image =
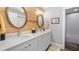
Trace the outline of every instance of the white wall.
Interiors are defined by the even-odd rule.
[[[52,35],[53,39],[52,40],[55,45],[59,47],[64,48],[64,43],[65,45],[64,41],[65,43],[65,12],[64,8],[58,7],[49,7],[44,9],[46,10],[46,11],[44,15],[45,20],[49,21],[50,23],[50,29],[52,29]],[[53,17],[60,17],[60,24],[51,24],[51,18],[55,18]]]

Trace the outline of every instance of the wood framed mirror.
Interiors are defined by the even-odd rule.
[[[27,15],[26,10],[22,7],[7,7],[6,10],[5,14],[6,12],[6,17],[10,25],[16,28],[23,28],[27,22]]]
[[[37,24],[40,29],[44,24],[44,20],[43,15],[39,14],[38,16],[37,14]]]

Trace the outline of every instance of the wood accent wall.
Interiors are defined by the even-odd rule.
[[[0,29],[0,33],[11,33],[21,31],[21,32],[24,31],[28,31],[32,29],[33,27],[37,29],[38,30],[39,29],[35,21],[36,21],[36,16],[37,18],[36,14],[36,10],[39,8],[35,7],[24,7],[27,13],[27,21],[28,19],[27,23],[24,28],[18,29],[15,28],[10,25],[7,20],[6,17],[5,13],[6,7],[0,7],[0,15],[2,18],[3,19],[0,18],[0,24],[2,19],[3,20],[4,24],[4,27],[2,23],[1,26],[1,27],[5,29],[6,30],[1,29],[3,30]]]

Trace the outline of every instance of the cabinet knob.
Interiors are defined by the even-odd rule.
[[[30,46],[31,46],[31,44],[27,45]]]

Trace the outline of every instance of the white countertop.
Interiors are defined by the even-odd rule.
[[[42,35],[47,33],[51,31],[49,30],[45,30],[47,31],[39,31],[35,33],[21,33],[21,35],[19,36],[15,36],[7,37],[5,40],[1,41],[0,42],[0,51],[3,51],[7,49],[15,46],[23,43],[29,40],[31,40]],[[25,38],[25,39],[24,40],[24,38]]]

